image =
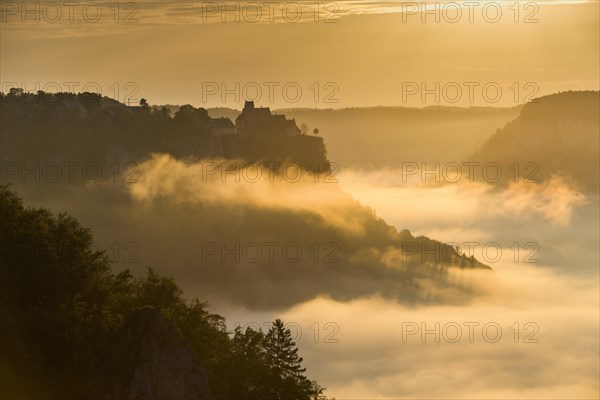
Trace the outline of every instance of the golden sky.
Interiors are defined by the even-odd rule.
[[[434,3],[370,2],[321,2],[318,15],[313,2],[282,1],[275,5],[259,2],[228,2],[228,13],[219,12],[223,2],[165,2],[119,3],[118,14],[111,2],[81,2],[72,8],[42,1],[34,11],[21,10],[20,2],[2,2],[1,33],[1,79],[3,92],[16,83],[29,90],[62,88],[87,89],[134,103],[143,96],[152,104],[190,104],[207,107],[221,106],[240,107],[244,97],[255,98],[260,105],[276,108],[299,107],[331,108],[354,106],[396,105],[415,106],[442,104],[453,105],[510,106],[540,95],[564,90],[599,89],[599,5],[597,1],[494,2],[474,1],[477,5],[469,7],[468,2],[452,2],[436,10]]]

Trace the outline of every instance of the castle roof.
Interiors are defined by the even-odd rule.
[[[266,107],[255,108],[253,101],[245,101],[244,109],[241,112],[236,119],[236,125],[238,125],[240,134],[243,131],[252,132],[293,134],[300,132],[299,128],[296,125],[295,120],[286,119],[285,115],[279,114],[272,114],[270,108]],[[243,125],[239,126],[241,122]]]
[[[272,116],[272,115],[269,108],[267,107],[261,107],[259,108],[254,108],[250,110],[247,110],[253,115],[259,117],[268,117]]]

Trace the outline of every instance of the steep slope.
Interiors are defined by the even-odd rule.
[[[123,335],[115,347],[115,365],[119,366],[118,374],[113,378],[114,382],[110,393],[105,400],[129,400],[140,399],[149,400],[170,399],[193,400],[213,400],[205,371],[193,350],[183,339],[174,324],[166,320],[155,307],[144,307],[135,311],[131,316],[124,329]]]
[[[558,175],[574,179],[585,190],[598,191],[600,135],[600,92],[592,91],[584,92],[564,92],[538,98],[524,106],[519,116],[499,130],[482,145],[468,160],[483,164],[495,162],[501,166],[503,173],[502,182],[529,180],[544,181],[554,175]]]

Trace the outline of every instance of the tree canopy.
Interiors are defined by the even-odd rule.
[[[13,384],[0,387],[4,398],[29,389],[28,396],[39,396],[35,388],[43,388],[44,398],[78,399],[102,396],[103,384],[110,381],[112,371],[120,366],[111,365],[110,354],[129,316],[142,306],[154,306],[179,329],[201,361],[207,373],[211,390],[217,399],[321,399],[322,388],[305,376],[296,345],[280,319],[276,320],[267,334],[252,329],[227,331],[224,317],[208,311],[206,302],[196,299],[186,301],[181,290],[172,278],[160,275],[149,268],[145,277],[135,278],[128,270],[118,273],[111,272],[109,259],[105,253],[93,250],[93,233],[68,214],[53,215],[48,209],[25,207],[15,192],[3,184],[0,188],[0,292],[3,341],[0,363],[3,377],[10,377]]]

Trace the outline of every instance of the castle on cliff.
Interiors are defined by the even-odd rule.
[[[286,119],[285,115],[272,114],[268,107],[255,107],[254,101],[245,101],[244,107],[241,114],[235,119],[235,127],[229,118],[221,118],[211,119],[211,125],[212,131],[218,134],[229,134],[234,133],[240,135],[251,137],[276,135],[285,136],[295,136],[301,133],[294,119]]]

